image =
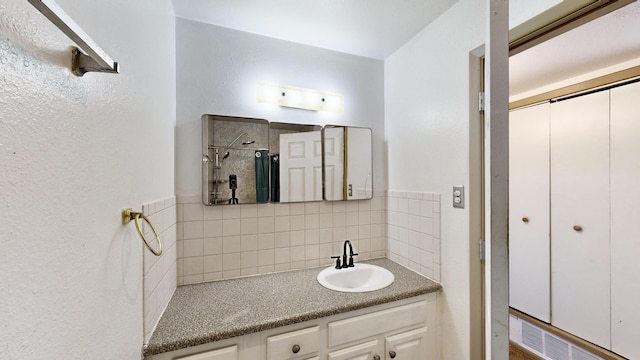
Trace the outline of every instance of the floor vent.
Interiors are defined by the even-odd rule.
[[[604,360],[604,359],[591,353],[548,332],[517,317],[510,315],[510,339],[544,359],[549,360]]]

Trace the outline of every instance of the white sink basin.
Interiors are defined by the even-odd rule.
[[[344,292],[367,292],[381,289],[388,286],[393,283],[395,277],[389,270],[375,265],[358,263],[353,267],[349,268],[337,269],[334,267],[327,268],[323,270],[318,274],[317,279],[320,284],[325,287],[332,290]]]

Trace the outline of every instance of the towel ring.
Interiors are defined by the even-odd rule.
[[[122,210],[122,223],[126,224],[133,220],[135,224],[138,234],[142,239],[147,249],[151,251],[155,256],[160,256],[162,253],[162,245],[159,238],[157,233],[150,221],[142,212],[135,212],[130,208]],[[140,217],[148,224],[152,231],[155,237],[155,239],[158,245],[158,251],[152,248],[142,232],[139,222]]]

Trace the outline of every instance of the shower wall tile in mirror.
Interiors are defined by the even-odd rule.
[[[341,254],[343,241],[349,238],[358,254],[357,261],[385,256],[387,244],[387,208],[385,192],[379,192],[370,200],[327,202],[245,204],[231,206],[203,206],[201,196],[178,196],[177,253],[178,284],[181,285],[284,270],[304,268],[332,264],[330,256]]]

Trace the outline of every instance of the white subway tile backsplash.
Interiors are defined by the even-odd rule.
[[[226,236],[241,235],[241,221],[238,217],[238,219],[224,219],[223,222],[223,236],[228,237]]]
[[[222,258],[223,268],[223,272],[238,269],[242,268],[241,267],[241,254],[242,253],[239,252],[235,253],[227,253],[223,254],[223,260]]]
[[[265,216],[263,217],[259,217],[258,220],[258,233],[261,234],[273,234],[275,231],[275,217],[271,216]]]
[[[254,217],[255,218],[245,218],[241,219],[240,224],[240,230],[242,235],[254,234],[258,234],[258,219]]]
[[[241,237],[239,236],[231,236],[227,237],[223,237],[223,254],[232,253],[239,253],[241,250]]]
[[[275,232],[282,232],[289,231],[291,230],[290,221],[291,221],[289,216],[285,216],[276,216],[275,219]]]
[[[286,231],[288,232],[276,232],[274,235],[274,244],[275,248],[289,248],[290,246],[290,232]]]
[[[203,239],[189,239],[183,241],[183,256],[187,258],[191,257],[202,256],[204,255]]]
[[[318,229],[320,226],[320,217],[319,213],[314,213],[312,214],[305,214],[305,229]]]
[[[223,236],[222,225],[223,224],[222,220],[205,220],[204,223],[203,235],[207,238],[210,237],[219,237]]]
[[[194,239],[203,238],[204,233],[203,231],[204,225],[202,221],[187,221],[183,223],[183,239]]]
[[[262,233],[258,235],[258,249],[260,250],[273,249],[275,246],[275,234],[272,232],[268,233]]]
[[[319,214],[320,212],[320,202],[306,202],[308,203],[304,203],[304,213],[307,214]]]
[[[437,281],[440,281],[440,194],[411,192],[405,193],[398,191],[389,191],[387,201],[388,206],[387,213],[387,232],[386,253],[389,258],[399,263],[409,267]]]
[[[251,218],[257,218],[258,211],[257,204],[247,204],[240,207],[241,217],[242,219]]]
[[[184,204],[183,207],[183,221],[201,221],[204,219],[203,214],[203,210],[204,212],[203,206],[199,204]]]
[[[256,235],[242,235],[241,238],[241,246],[240,250],[241,252],[254,251],[258,250],[258,236]]]
[[[163,253],[158,258],[145,248],[143,255],[143,310],[144,319],[143,326],[145,343],[149,341],[151,335],[158,321],[172,296],[178,281],[177,271],[179,266],[182,271],[182,261],[178,262],[178,255],[182,255],[183,225],[177,226],[178,216],[182,218],[184,212],[182,206],[176,206],[175,196],[142,204],[142,212],[149,217],[162,244]],[[147,239],[152,239],[153,235],[146,223],[142,230],[147,233]],[[197,211],[194,215],[189,207],[189,217],[197,216]],[[156,245],[154,241],[150,241],[152,246]]]
[[[222,212],[223,218],[224,220],[229,219],[240,219],[241,217],[241,213],[240,206],[222,206]]]
[[[206,256],[207,255],[219,255],[223,253],[222,248],[222,237],[217,237],[213,238],[206,238],[204,239],[203,248],[204,252],[202,253]]]
[[[199,206],[204,207],[204,220],[222,220],[223,218],[223,212],[222,207],[208,206],[204,206],[200,204],[198,204]]]
[[[348,239],[352,242],[360,260],[384,256],[429,276],[439,275],[439,239],[440,203],[438,194],[417,192],[383,191],[377,192],[372,200],[358,201],[316,202],[281,204],[246,204],[234,206],[203,206],[198,197],[180,197],[181,203],[174,205],[182,219],[175,228],[177,236],[176,247],[178,259],[176,266],[179,284],[215,280],[266,272],[279,271],[331,264],[330,256],[341,254],[343,242]],[[196,274],[200,265],[201,277]],[[198,234],[202,240],[201,247],[198,241]],[[201,221],[194,220],[201,215]]]

